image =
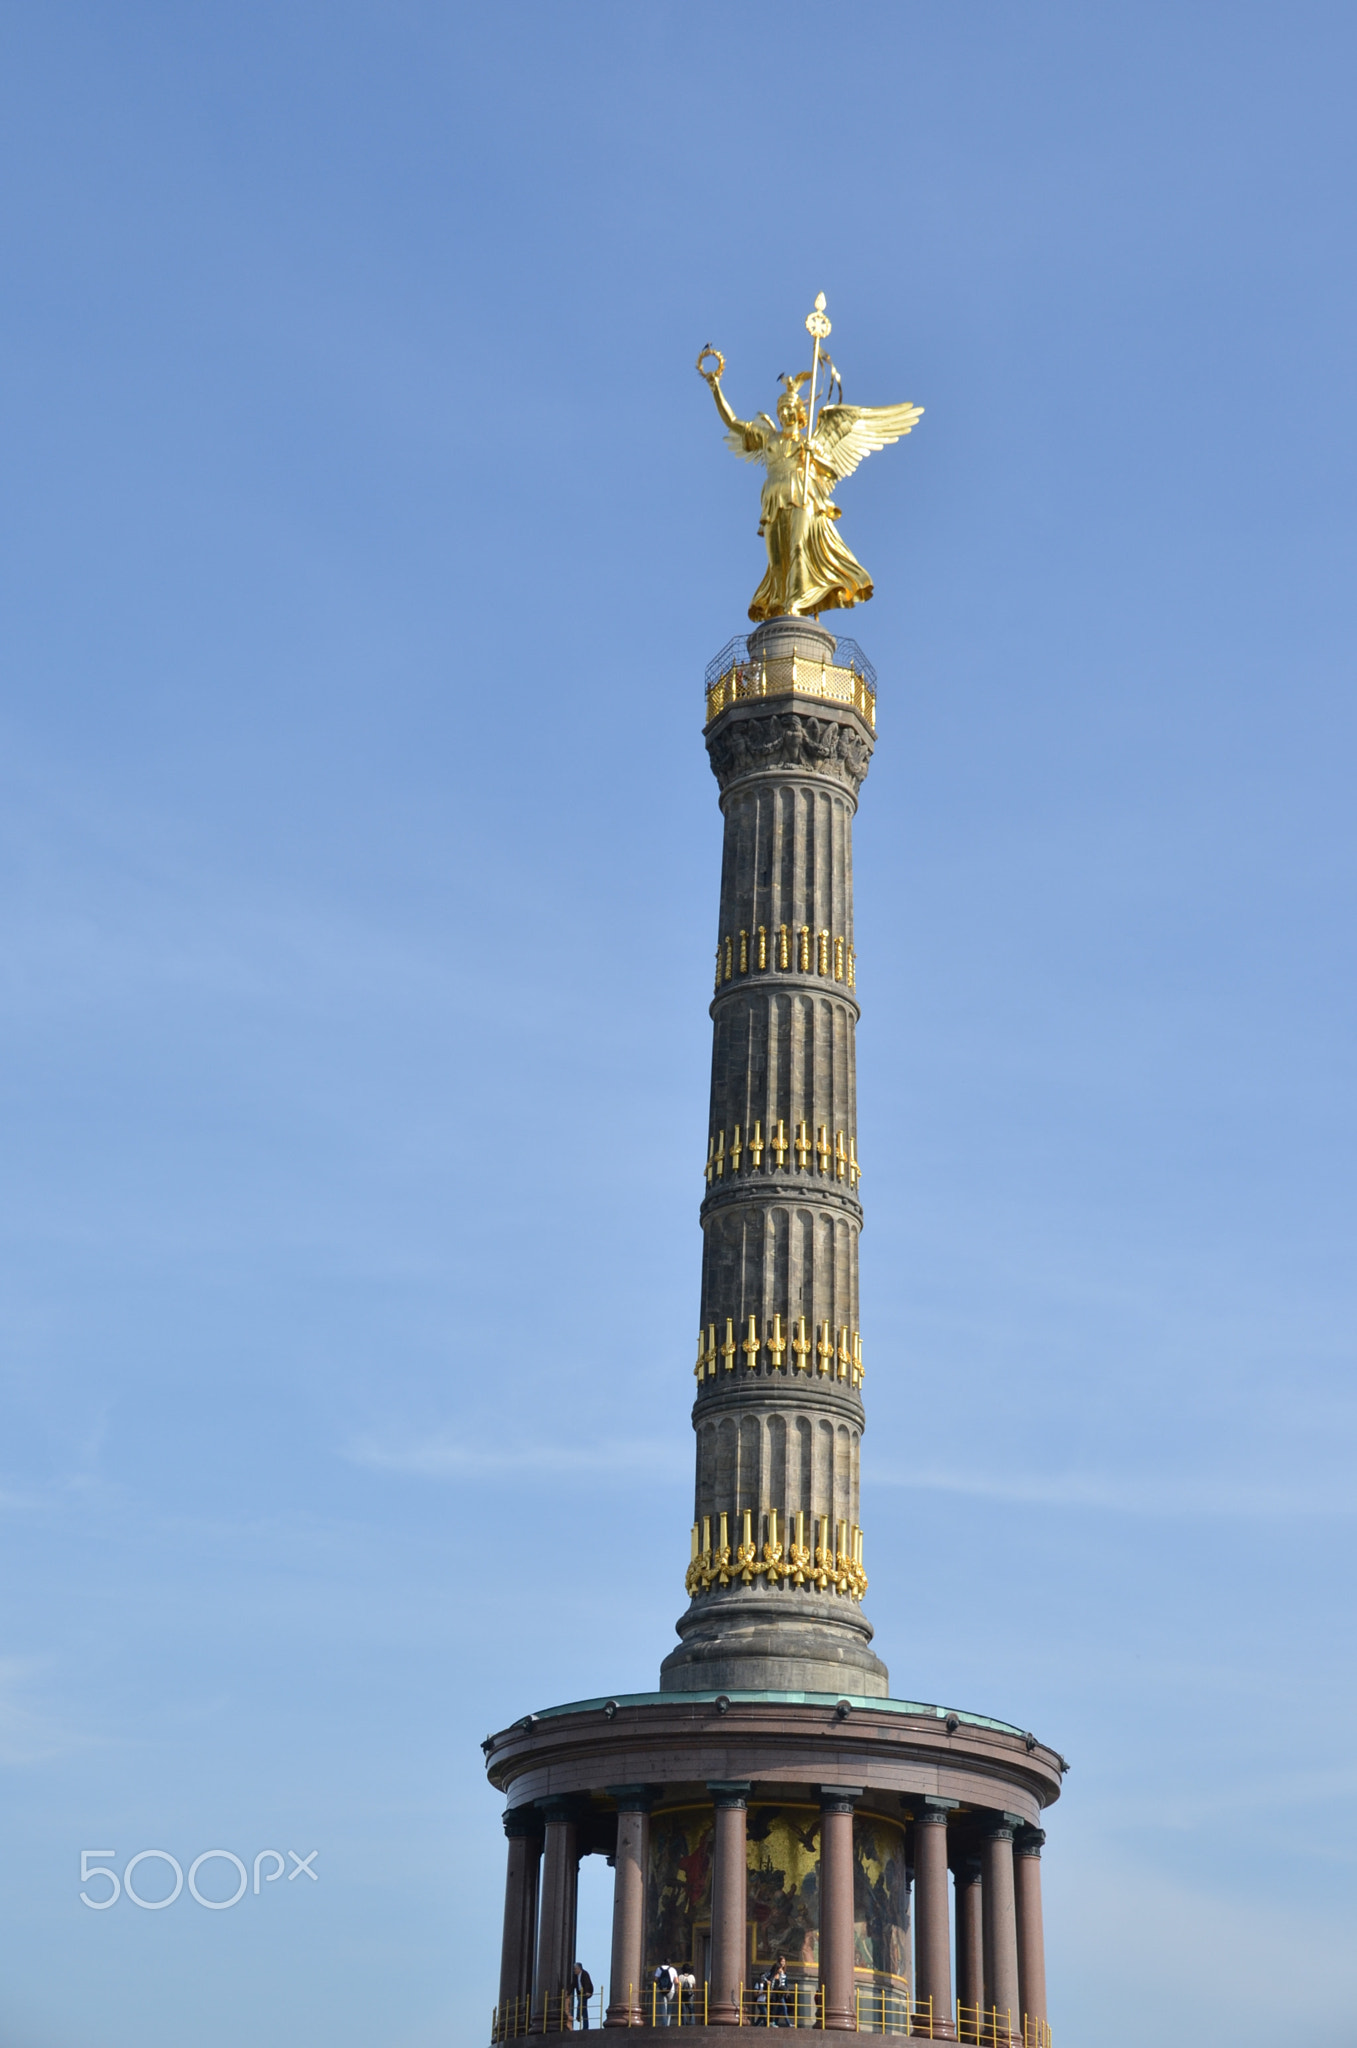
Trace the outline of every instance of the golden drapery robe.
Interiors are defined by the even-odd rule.
[[[768,551],[768,568],[749,606],[749,618],[756,621],[791,614],[816,614],[826,609],[851,607],[873,596],[872,578],[839,537],[835,524],[841,512],[831,501],[836,472],[811,449],[807,490],[806,441],[799,435],[780,431],[766,414],[752,421],[735,421],[726,435],[730,446],[746,460],[762,462],[766,471],[759,528]]]
[[[765,471],[759,530],[767,546],[768,569],[748,609],[752,621],[854,606],[873,596],[873,580],[836,533],[839,509],[831,499],[836,484],[853,473],[868,454],[909,434],[923,409],[909,402],[874,409],[838,403],[825,404],[807,440],[808,417],[798,389],[813,373],[783,379],[785,389],[778,403],[778,420],[763,412],[751,420],[739,420],[722,390],[723,357],[710,345],[699,354],[697,367],[711,390],[730,447],[744,460],[761,463]],[[713,358],[718,366],[713,372],[704,365]]]

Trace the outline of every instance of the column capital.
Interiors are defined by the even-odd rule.
[[[856,1804],[864,1796],[865,1788],[833,1785],[821,1785],[818,1789],[821,1812],[852,1813]]]
[[[568,1795],[545,1798],[537,1802],[538,1809],[547,1824],[576,1823],[580,1820],[584,1803],[577,1795]]]
[[[515,1808],[511,1807],[504,1811],[502,1818],[505,1835],[510,1839],[525,1838],[542,1835],[544,1827],[543,1817],[533,1804],[527,1803]]]
[[[950,1814],[959,1809],[959,1802],[929,1795],[925,1795],[920,1805],[916,1807],[914,1816],[916,1823],[947,1824]]]
[[[744,1808],[753,1788],[750,1781],[707,1781],[707,1790],[713,1795],[715,1805],[719,1808]]]
[[[1015,1853],[1021,1856],[1039,1857],[1046,1840],[1046,1833],[1043,1829],[1024,1823],[1015,1833]]]
[[[607,1795],[616,1801],[619,1812],[649,1813],[658,1798],[662,1795],[663,1787],[651,1784],[606,1786]]]
[[[1022,1816],[1011,1812],[989,1809],[979,1815],[982,1837],[989,1840],[1013,1839],[1017,1833],[1027,1825]]]

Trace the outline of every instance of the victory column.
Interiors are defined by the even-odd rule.
[[[765,469],[760,522],[768,569],[748,609],[756,630],[726,647],[707,669],[705,738],[725,820],[713,1015],[713,1063],[702,1219],[704,1250],[695,1378],[696,1487],[680,1644],[662,1664],[659,1690],[538,1710],[485,1742],[489,1778],[507,1797],[508,1868],[496,2041],[570,2028],[578,1860],[602,1852],[615,1867],[613,1942],[604,2024],[647,2030],[670,2021],[654,1972],[666,1962],[694,1977],[672,2017],[712,2032],[768,2024],[1049,2048],[1040,1893],[1041,1814],[1060,1794],[1063,1759],[1023,1730],[982,1716],[893,1698],[861,1602],[867,1587],[858,1480],[865,1366],[858,1307],[861,1157],[856,1113],[852,820],[875,740],[876,676],[858,648],[819,625],[819,614],[870,599],[873,582],[839,536],[833,490],[869,454],[910,432],[922,409],[845,405],[822,294],[809,318],[811,369],[782,379],[776,415],[739,420],[723,392],[724,357],[709,346],[697,358],[735,452]],[[955,1943],[949,1916],[948,1870],[955,1883]]]

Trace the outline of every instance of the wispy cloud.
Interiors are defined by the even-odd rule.
[[[441,1478],[496,1477],[506,1472],[555,1472],[606,1471],[622,1482],[630,1475],[649,1484],[674,1474],[673,1444],[659,1440],[580,1442],[508,1445],[487,1443],[462,1437],[435,1436],[403,1440],[357,1437],[344,1446],[343,1454],[350,1462],[376,1470]]]
[[[1240,1477],[1081,1472],[1032,1474],[940,1469],[904,1470],[873,1464],[869,1482],[1026,1505],[1089,1510],[1162,1518],[1197,1516],[1225,1518],[1346,1517],[1357,1513],[1357,1486],[1337,1480],[1302,1487]]]
[[[1339,1480],[1303,1487],[1238,1477],[1082,1472],[1035,1474],[931,1468],[905,1470],[873,1462],[868,1483],[1024,1505],[1162,1518],[1194,1517],[1272,1519],[1291,1517],[1341,1518],[1357,1514],[1357,1487]],[[503,1443],[444,1433],[424,1436],[358,1436],[343,1446],[342,1454],[349,1462],[375,1470],[439,1478],[497,1477],[507,1472],[607,1472],[618,1480],[687,1481],[687,1466],[676,1466],[673,1442],[659,1439]]]

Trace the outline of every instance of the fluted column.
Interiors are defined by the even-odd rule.
[[[739,2020],[739,1989],[745,1977],[747,1942],[746,1812],[750,1783],[709,1783],[715,1802],[715,1835],[712,1878],[712,1926],[708,2020],[713,2024],[736,2024]]]
[[[1005,2025],[1005,2014],[1014,2028],[1020,2028],[1017,1936],[1013,1858],[1014,1825],[1005,1815],[987,1829],[983,1843],[983,1908],[985,2009],[997,2009],[999,2027]]]
[[[1045,2048],[1047,2009],[1041,1883],[1041,1851],[1046,1837],[1043,1830],[1029,1826],[1018,1833],[1015,1845],[1015,1897],[1017,1921],[1020,2008],[1025,2022],[1031,2022],[1031,2048]]]
[[[499,2002],[502,2021],[518,2000],[528,1997],[532,1988],[539,1872],[543,1839],[543,1822],[536,1809],[529,1807],[521,1811],[508,1810],[502,1819],[508,1843]]]
[[[578,1834],[575,1804],[567,1800],[541,1801],[545,1821],[540,1916],[533,1995],[533,2007],[539,2029],[553,2032],[560,2027],[561,1995],[567,1987],[567,1974],[574,1959],[576,1890],[578,1866]]]
[[[614,1903],[611,1956],[610,1999],[604,2024],[610,2028],[643,2024],[642,1975],[644,1960],[645,1892],[649,1842],[649,1814],[656,1792],[650,1786],[625,1786],[608,1788],[618,1807],[618,1832],[615,1859]]]
[[[830,2030],[851,2030],[855,2028],[854,1969],[855,1956],[853,1815],[856,1800],[862,1796],[861,1788],[821,1787],[819,1972],[823,2005],[823,2028]]]
[[[852,895],[852,823],[875,736],[864,702],[789,693],[727,701],[705,733],[725,819],[703,1223],[704,1250],[694,1412],[697,1451],[688,1612],[677,1623],[683,1644],[663,1661],[662,1690],[819,1690],[885,1696],[890,1686],[860,1604],[867,1582],[858,1490],[865,1362],[859,1320],[858,1247],[862,1218],[856,1103],[855,1030],[858,1017]],[[769,621],[748,637],[751,659],[799,660],[808,677],[834,661],[834,635],[807,619]]]
[[[925,1799],[915,1818],[914,1843],[915,1894],[915,1981],[913,1992],[916,2001],[931,2000],[934,2037],[951,2038],[954,2033],[952,2002],[948,1883],[947,1826],[949,1808],[955,1803]]]

